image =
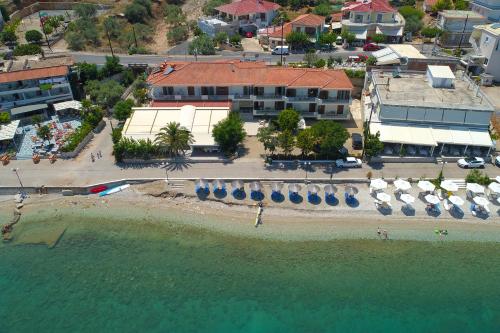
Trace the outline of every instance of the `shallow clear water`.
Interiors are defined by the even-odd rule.
[[[139,228],[129,224],[109,223],[105,225],[81,220],[69,229],[55,249],[30,245],[8,245],[0,247],[0,332],[322,332],[500,332],[500,244],[352,240],[315,242],[286,242],[238,238],[174,225],[162,226],[145,223]]]

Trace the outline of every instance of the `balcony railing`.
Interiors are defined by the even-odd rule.
[[[282,100],[284,96],[285,95],[268,94],[264,94],[262,95],[253,95],[253,98],[257,100],[263,100],[261,99],[272,100]]]
[[[320,102],[324,104],[349,104],[350,100],[351,99],[346,99],[330,98],[326,98],[324,99],[320,99]]]
[[[286,99],[291,102],[315,102],[317,101],[317,97],[304,96],[300,96],[288,97],[288,95]]]

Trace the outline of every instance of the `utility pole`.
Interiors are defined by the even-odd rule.
[[[461,35],[460,40],[458,47],[458,50],[461,50],[461,46],[463,41],[463,39],[467,25],[469,16],[469,14],[467,14],[466,17],[463,30]]]
[[[45,37],[47,45],[50,51],[53,52],[50,46],[50,44],[46,33],[45,32],[45,25],[44,20],[42,23],[42,18],[40,10],[38,13],[41,26],[42,26],[42,31]]]
[[[19,169],[17,168],[13,168],[12,170],[16,175],[20,184],[22,191],[23,193],[24,191],[24,187],[21,181],[20,177],[18,173]]]
[[[109,45],[111,52],[112,57],[114,58],[114,54],[110,38],[109,32],[107,26],[104,24],[105,29]]]

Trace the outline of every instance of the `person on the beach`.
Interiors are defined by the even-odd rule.
[[[91,161],[94,162],[95,162],[95,158],[93,153],[91,153]]]
[[[100,158],[102,158],[102,153],[100,149],[98,153]]]
[[[379,226],[377,229],[377,234],[379,238],[380,240],[381,238],[381,230]]]
[[[387,230],[384,229],[383,232],[384,240],[388,240],[388,234]]]

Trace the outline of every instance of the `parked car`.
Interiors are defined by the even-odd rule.
[[[287,46],[276,46],[272,51],[272,55],[289,55],[289,47]]]
[[[494,164],[499,167],[500,167],[500,155],[498,156],[494,159]]]
[[[376,51],[381,49],[381,47],[379,45],[371,43],[368,43],[363,46],[363,51]]]
[[[335,162],[337,167],[340,168],[361,168],[362,166],[362,162],[361,160],[354,157],[348,157],[344,159],[339,159]]]
[[[361,134],[357,133],[352,133],[351,138],[352,144],[352,148],[358,150],[359,150],[363,148],[363,139]]]
[[[459,159],[457,162],[458,166],[462,168],[484,168],[485,166],[485,162],[483,158],[477,157],[467,157],[469,158]]]

